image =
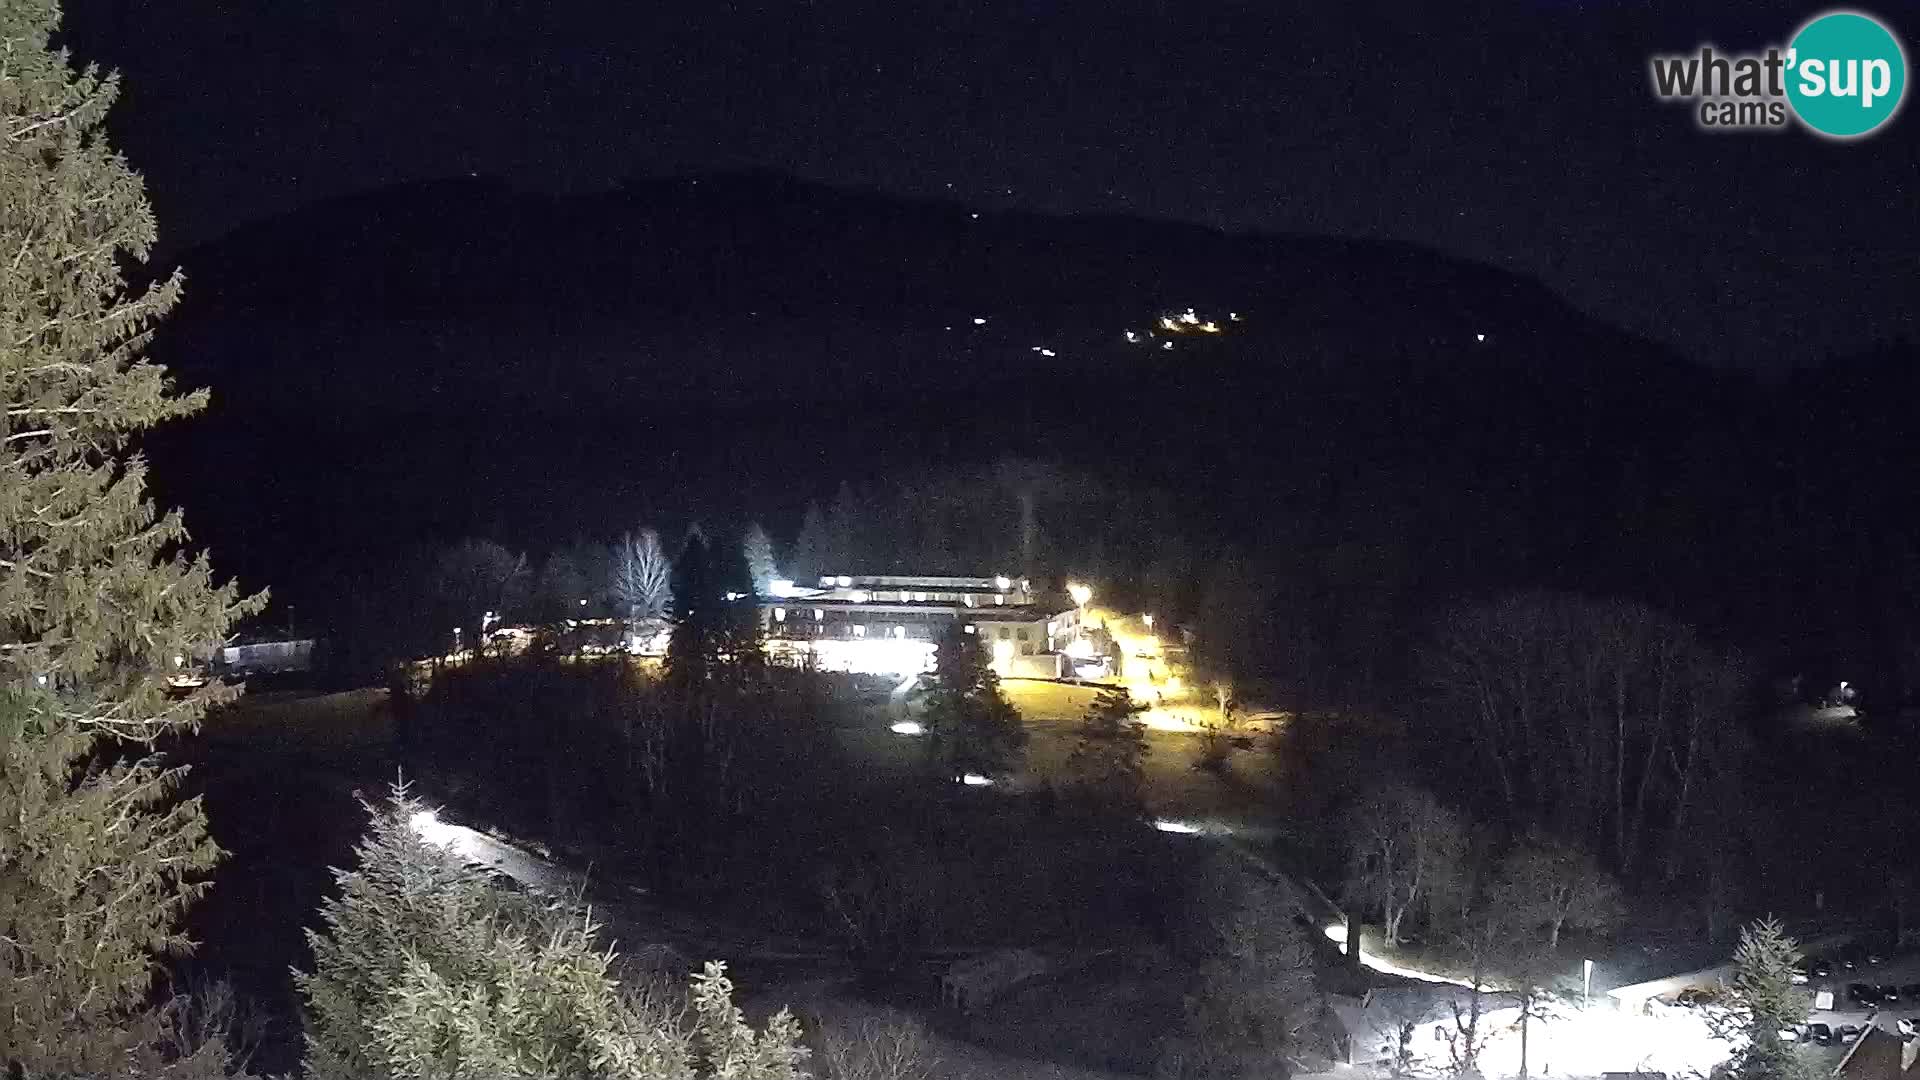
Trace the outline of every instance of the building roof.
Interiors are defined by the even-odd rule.
[[[785,582],[776,583],[775,595],[758,599],[761,608],[789,607],[896,614],[919,613],[953,617],[965,616],[978,621],[1030,622],[1044,620],[1073,609],[1072,601],[1064,597],[1036,596],[1029,580],[1004,577],[975,577],[900,575],[822,575],[820,587],[803,587]]]
[[[870,613],[877,616],[890,614],[919,613],[962,618],[976,622],[1037,622],[1050,619],[1071,609],[1067,607],[1053,607],[1036,604],[969,606],[947,602],[927,602],[859,601],[796,597],[783,599],[761,599],[760,606],[764,608],[778,607],[793,610],[813,608],[832,611]]]

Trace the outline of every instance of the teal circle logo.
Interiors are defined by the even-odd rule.
[[[1854,12],[1830,12],[1815,18],[1802,27],[1790,44],[1787,96],[1796,115],[1813,131],[1833,138],[1852,138],[1868,134],[1889,121],[1901,105],[1906,83],[1906,60],[1900,44],[1888,28],[1874,18]]]

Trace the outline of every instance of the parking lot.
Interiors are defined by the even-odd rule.
[[[1864,1029],[1873,1020],[1890,1033],[1898,1034],[1898,1021],[1905,1018],[1920,1021],[1920,952],[1905,952],[1872,964],[1870,954],[1853,957],[1853,968],[1846,967],[1844,952],[1816,955],[1829,964],[1832,972],[1824,977],[1814,974],[1806,985],[1811,996],[1823,991],[1832,993],[1833,1008],[1809,1011],[1808,1026],[1825,1023],[1837,1033],[1848,1024]],[[1825,1046],[1810,1040],[1803,1042],[1803,1052],[1829,1070],[1838,1063],[1850,1046],[1837,1038]],[[1877,988],[1885,986],[1894,988],[1898,1000],[1864,1003],[1850,998],[1849,991],[1856,985]]]

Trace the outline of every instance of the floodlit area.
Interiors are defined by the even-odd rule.
[[[1543,1020],[1537,1017],[1529,1024],[1527,1055],[1530,1070],[1590,1074],[1602,1072],[1663,1072],[1670,1076],[1707,1075],[1730,1056],[1734,1047],[1713,1035],[1703,1010],[1673,1008],[1639,1016],[1598,1005],[1584,1010],[1577,1008]],[[1481,1058],[1489,1075],[1517,1075],[1522,1067],[1518,1008],[1505,1008],[1486,1017],[1495,1032]]]
[[[1596,995],[1591,1004],[1556,1002],[1537,1004],[1526,1033],[1525,1064],[1530,1073],[1588,1075],[1604,1072],[1661,1072],[1671,1075],[1707,1075],[1730,1055],[1734,1047],[1712,1034],[1709,1009],[1689,1009],[1655,1004],[1643,1010],[1624,1010],[1604,995]],[[1518,1075],[1523,1067],[1519,1007],[1510,994],[1489,990],[1483,998],[1482,1030],[1488,1032],[1480,1060],[1485,1074],[1492,1076]],[[1450,1008],[1443,1003],[1420,1021],[1412,1048],[1418,1065],[1440,1069],[1451,1064],[1448,1034],[1458,1031]],[[1385,975],[1458,989],[1448,994],[1464,1014],[1471,984],[1454,976],[1402,964],[1362,947],[1361,965]],[[1335,922],[1323,931],[1346,954],[1348,947],[1347,926]],[[1391,1020],[1378,1026],[1391,1029]]]

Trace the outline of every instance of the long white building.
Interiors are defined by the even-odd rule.
[[[1079,633],[1079,611],[1070,600],[1039,597],[1025,578],[882,575],[829,575],[810,587],[780,581],[771,596],[760,601],[770,655],[791,662],[811,662],[821,670],[904,675],[931,669],[935,645],[948,628],[957,623],[981,637],[1001,674],[1055,675],[1062,671],[1061,652]]]

